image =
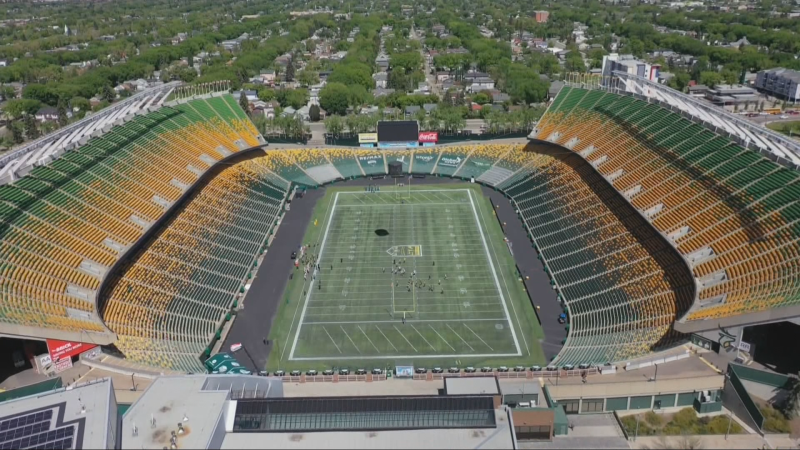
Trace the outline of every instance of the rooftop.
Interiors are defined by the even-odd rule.
[[[444,382],[444,390],[447,395],[500,395],[500,390],[496,377],[477,377],[461,378],[447,377]]]
[[[451,448],[477,449],[508,449],[513,447],[513,436],[505,410],[493,410],[496,428],[461,428],[414,430],[354,432],[341,431],[331,432],[295,433],[270,433],[267,440],[262,433],[230,433],[226,435],[221,447],[223,449],[307,449],[334,448],[364,449]]]
[[[13,436],[5,436],[6,441],[0,441],[3,445],[12,444],[10,448],[35,447],[35,443],[28,444],[20,441],[31,438],[39,440],[43,446],[52,442],[59,448],[108,448],[115,444],[108,441],[110,416],[116,416],[116,407],[112,412],[113,384],[110,379],[101,379],[99,381],[7,401],[0,404],[0,420],[7,429],[18,427]],[[19,436],[25,424],[23,436]],[[63,440],[68,440],[70,444],[65,444]]]

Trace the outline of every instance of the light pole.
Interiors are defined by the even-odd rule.
[[[729,421],[725,436],[725,440],[727,440],[732,426],[732,415],[730,410],[728,410],[728,413]]]

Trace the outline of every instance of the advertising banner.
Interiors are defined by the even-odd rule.
[[[412,142],[382,142],[377,145],[381,148],[415,148],[419,146],[418,142],[414,141]]]
[[[434,132],[428,131],[430,132],[420,132],[418,136],[418,138],[419,142],[424,143],[437,143],[439,138],[438,133],[439,132]]]
[[[378,141],[378,134],[376,133],[359,133],[358,138],[359,136],[359,143],[377,143]]]
[[[71,358],[64,358],[55,363],[55,373],[59,373],[72,367],[73,367],[72,360]]]
[[[83,343],[48,339],[47,344],[48,350],[52,361],[58,361],[63,358],[69,358],[97,347],[97,345]]]

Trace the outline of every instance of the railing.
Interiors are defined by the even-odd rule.
[[[745,147],[758,151],[768,152],[784,164],[796,169],[800,169],[800,144],[770,129],[743,119],[721,108],[642,77],[622,72],[613,72],[614,76],[610,80],[598,77],[599,83],[589,83],[584,80],[567,81],[572,85],[592,89],[604,89],[612,92],[644,97],[646,101],[658,103],[668,109],[681,112],[702,123],[708,128],[719,134],[733,139]],[[711,122],[705,118],[693,113],[689,110],[664,102],[652,94],[656,92],[671,97],[725,123],[729,127],[742,129],[745,135],[750,134],[764,142],[766,148],[762,148],[753,140],[749,136],[743,137],[730,131],[727,127]],[[628,86],[628,82],[635,83],[640,92],[635,92]],[[791,153],[789,157],[782,155],[784,149]]]
[[[68,125],[29,143],[20,148],[0,157],[0,167],[3,167],[11,161],[41,148],[92,123],[106,118],[115,112],[147,97],[160,92],[170,90],[182,84],[176,81],[137,93],[106,108],[95,114]]]

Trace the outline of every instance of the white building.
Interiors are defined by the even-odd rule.
[[[603,57],[602,75],[605,77],[611,77],[615,71],[619,71],[642,77],[650,81],[657,81],[660,68],[660,65],[638,60],[631,54],[623,55],[612,53]]]

